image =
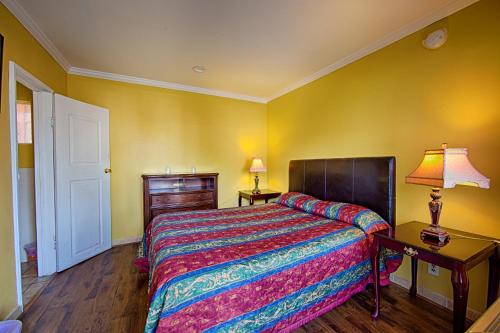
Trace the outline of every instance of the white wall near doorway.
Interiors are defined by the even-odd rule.
[[[19,168],[19,187],[19,191],[18,195],[19,201],[19,230],[20,238],[19,247],[21,262],[27,262],[27,256],[24,247],[29,244],[36,242],[36,231],[35,208],[35,193],[34,172],[34,168]]]

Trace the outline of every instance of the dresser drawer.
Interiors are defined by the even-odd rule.
[[[387,248],[417,259],[425,261],[439,266],[448,269],[453,269],[453,260],[447,257],[438,255],[438,252],[432,252],[432,250],[409,246],[400,242],[393,241],[392,239],[383,238],[379,238],[380,245]]]
[[[210,209],[217,209],[218,205],[218,173],[195,173],[187,174],[142,175],[143,181],[143,188],[144,229],[145,231],[152,218],[161,214],[183,211]]]
[[[181,206],[201,202],[213,200],[213,192],[196,192],[192,193],[186,193],[172,194],[164,195],[166,194],[151,195],[151,204],[152,208],[160,207],[165,206]]]
[[[156,209],[152,209],[151,212],[151,218],[153,218],[159,215],[167,213],[171,213],[185,211],[195,210],[199,210],[214,209],[214,207],[212,203],[208,204],[203,204],[194,206],[178,207],[174,208]]]

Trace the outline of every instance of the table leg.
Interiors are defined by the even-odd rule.
[[[488,307],[495,302],[498,297],[499,286],[500,280],[500,266],[499,249],[498,245],[495,252],[489,259],[489,271],[488,288],[488,292],[487,305]]]
[[[253,198],[250,198],[249,203],[250,205],[254,205],[254,201]]]
[[[465,328],[465,323],[467,306],[469,286],[469,282],[466,269],[463,265],[453,268],[451,279],[453,287],[453,295],[454,299],[453,308],[453,333],[463,333]]]
[[[380,313],[380,260],[379,262],[380,256],[380,247],[378,238],[374,237],[373,243],[371,249],[372,270],[373,278],[373,284],[375,304],[375,308],[372,314],[372,318],[377,319]]]
[[[242,205],[242,196],[240,195],[238,199],[238,204],[240,208]]]
[[[269,199],[267,197],[265,200],[266,205],[267,204]]]
[[[411,257],[411,271],[412,277],[411,286],[409,292],[411,297],[416,297],[417,293],[417,279],[418,263],[418,259],[415,257]]]

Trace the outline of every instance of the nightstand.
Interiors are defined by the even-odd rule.
[[[257,194],[253,194],[251,190],[243,190],[239,191],[239,194],[238,203],[241,208],[242,204],[242,198],[244,198],[248,200],[250,205],[253,205],[256,200],[265,200],[265,203],[268,203],[269,200],[275,198],[279,197],[281,194],[281,192],[265,189],[261,189],[261,193]]]
[[[386,230],[374,233],[374,242],[371,250],[375,295],[375,309],[371,317],[377,318],[380,312],[380,272],[379,253],[381,246],[409,256],[411,260],[412,279],[410,291],[410,296],[415,297],[417,293],[417,274],[418,260],[420,259],[452,271],[451,280],[453,287],[453,333],[464,332],[469,286],[467,271],[483,261],[489,258],[489,276],[487,305],[491,305],[497,298],[500,278],[500,267],[499,248],[494,241],[482,236],[451,229],[445,228],[451,235],[449,243],[441,247],[434,246],[423,242],[420,238],[420,231],[429,224],[418,222],[411,222],[397,226],[390,235]],[[479,238],[483,240],[472,239],[466,237]]]

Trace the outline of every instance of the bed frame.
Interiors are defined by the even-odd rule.
[[[364,157],[358,158],[311,159],[307,160],[291,160],[289,166],[289,191],[299,192],[310,195],[322,200],[352,203],[366,207],[377,213],[394,228],[396,223],[395,218],[395,157]]]

